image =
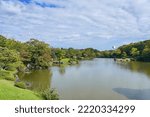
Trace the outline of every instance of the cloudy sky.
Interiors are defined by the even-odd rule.
[[[67,47],[82,48],[91,47],[102,50],[111,49],[113,45],[117,46],[128,43],[143,40],[150,39],[150,0],[0,0],[0,34],[6,36],[10,38],[14,38],[21,41],[26,41],[31,38],[35,38],[39,39],[48,43],[54,47]]]

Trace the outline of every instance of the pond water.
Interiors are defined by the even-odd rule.
[[[32,71],[33,72],[27,74],[19,73],[19,77],[25,82],[31,84],[30,90],[43,90],[49,87],[54,88],[56,88],[59,94],[60,98],[60,99],[67,100],[83,100],[81,99],[88,100],[114,100],[135,99],[150,99],[150,63],[140,62],[127,62],[129,63],[121,62],[116,62],[112,59],[107,59],[97,58],[93,60],[82,61],[77,65],[61,67],[52,67],[48,70],[44,70]]]

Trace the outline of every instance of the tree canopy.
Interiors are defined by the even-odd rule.
[[[100,53],[98,50],[91,48],[81,49],[67,48],[69,49],[63,48],[54,48],[50,47],[50,45],[42,41],[40,41],[36,39],[30,39],[29,41],[22,43],[24,42],[20,42],[13,39],[8,39],[5,37],[0,35],[0,42],[1,52],[2,50],[1,54],[2,58],[1,56],[0,62],[4,64],[5,63],[12,63],[12,58],[13,60],[15,56],[18,62],[19,61],[23,63],[24,65],[30,69],[43,69],[47,68],[51,65],[53,61],[60,61],[67,58],[69,59],[70,63],[74,63],[71,61],[76,61],[86,59],[92,59],[96,57],[99,57]],[[4,56],[8,54],[9,52],[9,60]],[[3,50],[1,49],[4,49],[4,52]]]
[[[115,50],[105,51],[101,51],[100,57],[103,57],[112,58],[110,57],[114,58],[112,57],[120,58],[129,57],[127,58],[132,58],[139,61],[150,61],[150,40],[145,40],[147,41],[143,41],[135,43],[129,43],[131,44],[121,46]]]

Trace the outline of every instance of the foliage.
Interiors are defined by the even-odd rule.
[[[10,69],[21,68],[23,68],[23,64],[27,66],[28,65],[29,65],[31,69],[39,69],[48,68],[50,65],[51,60],[52,62],[51,53],[51,49],[48,44],[45,43],[41,41],[35,39],[31,39],[31,40],[25,43],[22,43],[18,41],[16,41],[12,39],[8,39],[2,36],[0,36],[0,67],[4,68],[5,70],[8,66],[8,63],[10,68]],[[16,66],[15,67],[11,67],[14,66]],[[19,65],[17,66],[14,65]]]
[[[49,88],[45,90],[41,92],[41,93],[44,98],[44,99],[49,100],[59,100],[59,96],[56,90],[55,89],[51,89]]]
[[[5,51],[0,55],[1,59],[0,66],[2,66],[4,69],[6,62],[7,64],[8,69],[15,70],[16,68],[20,68],[22,70],[24,69],[24,65],[29,69],[46,69],[51,65],[53,60],[59,61],[60,62],[64,59],[68,58],[70,62],[67,63],[79,63],[76,61],[81,60],[88,59],[92,59],[96,57],[99,57],[100,53],[98,50],[91,48],[81,49],[67,48],[69,49],[61,48],[53,48],[44,42],[40,41],[36,39],[31,39],[28,41],[24,43],[22,43],[13,39],[7,39],[6,37],[2,36],[0,36],[0,51]],[[4,56],[5,55],[7,56]]]
[[[122,54],[122,58],[127,58],[127,56],[126,52],[123,52]]]
[[[14,77],[14,72],[10,71],[2,70],[1,68],[0,73],[0,79],[12,80],[16,79]]]
[[[119,49],[117,49],[113,51],[113,56],[119,58],[121,55],[121,50]]]
[[[6,76],[5,79],[6,80],[14,81],[16,79],[14,77]]]
[[[21,64],[20,58],[19,54],[15,51],[14,50],[10,50],[4,47],[0,47],[0,68],[6,70],[11,70],[12,71],[18,68]]]
[[[142,59],[144,61],[150,61],[150,47],[146,46],[142,52],[141,60]]]
[[[20,81],[21,82],[15,82],[14,86],[24,89],[26,89],[26,87],[25,83]]]
[[[114,56],[114,51],[110,50],[105,50],[107,51],[100,51],[100,53],[99,57],[102,58],[113,58]]]
[[[27,63],[30,64],[34,69],[38,69],[47,68],[50,66],[51,59],[52,61],[51,56],[51,51],[49,45],[41,41],[39,41],[35,39],[32,39],[29,41],[25,43],[30,47],[28,49],[31,56],[30,59],[31,60]]]
[[[60,61],[64,63],[62,64],[68,64],[70,59],[69,58],[60,59],[62,60]]]
[[[114,57],[119,58],[130,58],[134,60],[143,61],[150,61],[150,40],[145,40],[147,41],[143,41],[135,43],[129,43],[131,44],[121,46],[115,50],[106,51],[102,51],[101,50],[100,55],[99,57],[114,58]]]
[[[133,47],[134,48],[132,48],[130,53],[133,58],[138,56],[139,54],[139,53],[138,49]]]
[[[63,59],[69,58],[71,62],[72,60],[74,61],[88,59],[92,59],[98,57],[100,53],[98,50],[90,48],[82,49],[78,49],[68,48],[69,49],[60,48],[62,49],[58,48],[53,48],[52,51],[52,58],[54,58],[56,60],[61,61]]]

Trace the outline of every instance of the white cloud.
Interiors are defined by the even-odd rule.
[[[13,37],[23,41],[32,38],[36,38],[41,39],[47,42],[50,42],[51,45],[65,47],[76,47],[74,48],[91,47],[101,49],[110,49],[114,45],[120,45],[125,42],[129,42],[141,40],[146,39],[150,37],[150,1],[148,0],[32,0],[30,4],[25,4],[17,0],[0,0],[0,33],[9,37]],[[42,3],[59,6],[58,8],[52,7],[42,7],[34,2]]]

